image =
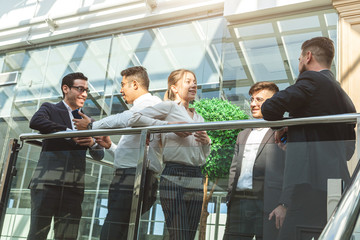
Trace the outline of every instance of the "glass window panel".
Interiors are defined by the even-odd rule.
[[[313,28],[320,27],[320,24],[319,19],[317,15],[313,15],[315,16],[310,16],[298,18],[295,18],[284,20],[279,21],[279,27],[281,32],[289,31],[300,30],[309,28]]]
[[[264,24],[259,24],[247,26],[244,26],[236,28],[237,37],[243,37],[254,36],[259,35],[275,33],[274,32],[272,24],[273,23],[262,23]]]
[[[44,90],[41,95],[45,98],[58,97],[62,97],[61,84],[62,78],[67,74],[71,72],[75,72],[71,69],[70,63],[72,58],[75,54],[78,43],[73,43],[69,44],[61,45],[52,47],[50,51],[44,87]]]
[[[78,66],[74,71],[79,71],[84,73],[89,79],[89,84],[93,87],[91,91],[95,90],[99,93],[104,91],[104,84],[106,76],[108,61],[111,39],[111,37],[106,37],[106,38],[90,40],[82,42],[79,46],[77,53],[81,54],[78,58],[74,56],[71,62]]]
[[[16,101],[23,101],[34,100],[40,98],[43,86],[44,76],[46,67],[46,63],[48,54],[48,48],[38,49],[34,50],[26,51],[24,60],[21,67],[21,72],[18,84],[17,92],[16,97]]]
[[[241,62],[240,57],[241,52],[238,52],[241,50],[237,50],[234,43],[227,43],[225,44],[224,45],[224,64],[223,79],[224,81],[231,80],[247,79],[247,77]]]
[[[138,59],[143,59],[142,63],[144,67],[145,67],[149,70],[151,78],[151,89],[156,89],[167,88],[167,83],[166,79],[170,72],[174,69],[171,64],[172,60],[170,59],[172,55],[167,55],[165,51],[161,47],[155,46],[157,43],[153,43],[154,47],[152,47],[146,51],[136,52],[136,55],[140,58]]]
[[[248,92],[251,84],[247,82],[244,85],[244,83],[240,81],[231,81],[233,82],[228,82],[227,81],[226,86],[223,87],[224,94],[226,98],[227,99],[238,106],[243,110],[250,116],[251,116],[250,107],[249,100],[248,102],[249,96]]]
[[[275,38],[261,38],[263,39],[252,40],[248,40],[243,42],[244,46],[244,50],[247,55],[249,60],[248,65],[252,70],[254,74],[257,81],[270,81],[282,79],[287,79],[287,77],[284,66],[283,60],[281,56],[278,44]]]
[[[11,111],[14,98],[15,89],[16,89],[14,85],[10,85],[12,86],[1,86],[0,89],[0,100],[1,104],[0,113],[0,117],[8,117],[11,115]]]
[[[226,26],[226,21],[223,20],[225,19],[219,18],[215,18],[213,19],[209,19],[198,21],[199,24],[203,30],[203,32],[206,37],[209,41],[216,42],[221,42],[223,38],[224,32],[227,31]]]
[[[338,60],[338,56],[337,54],[338,50],[337,47],[335,47],[335,54],[334,59],[333,61],[331,70],[332,70],[335,76],[336,76],[336,74],[337,68],[336,68]],[[333,40],[335,46],[338,46],[337,45],[337,29],[333,29],[335,30],[330,30],[328,31],[329,35],[329,37],[332,41]]]
[[[335,12],[331,12],[333,13],[327,13],[323,14],[325,15],[326,22],[328,27],[329,26],[336,26],[338,23],[338,14]]]
[[[6,54],[6,55],[3,68],[2,67],[2,72],[12,72],[21,70],[23,66],[26,66],[26,64],[29,58],[29,56],[26,51],[20,51],[18,52],[14,52]]]
[[[5,58],[5,55],[0,55],[0,70],[1,72],[0,73],[5,72],[3,70]]]

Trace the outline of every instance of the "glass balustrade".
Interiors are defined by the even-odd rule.
[[[299,203],[293,200],[311,198],[319,204],[310,205],[306,215],[300,211],[289,211],[294,219],[303,218],[311,219],[307,225],[301,224],[296,227],[298,239],[308,239],[308,237],[319,237],[329,218],[332,222],[340,208],[336,205],[343,192],[348,193],[353,185],[358,183],[354,180],[350,185],[350,176],[357,174],[356,166],[359,158],[356,147],[357,139],[351,140],[312,142],[287,142],[284,147],[274,143],[272,136],[264,135],[255,141],[245,143],[247,136],[244,131],[237,143],[208,146],[182,139],[182,143],[174,132],[180,125],[171,128],[151,127],[119,133],[115,130],[87,131],[55,136],[51,135],[23,134],[21,145],[16,161],[17,174],[12,178],[7,202],[4,206],[1,239],[27,239],[32,218],[34,233],[47,235],[47,240],[77,235],[77,239],[110,239],[114,236],[118,238],[128,230],[126,239],[242,239],[251,239],[255,238],[274,239],[278,233],[274,216],[269,220],[272,211],[282,203],[288,209]],[[119,149],[114,154],[107,149],[102,159],[101,150],[67,149],[61,150],[57,147],[43,152],[39,146],[42,139],[48,142],[71,141],[72,134],[95,135],[110,135],[116,144],[121,134],[136,134],[141,133],[139,142],[134,143],[133,148]],[[264,128],[270,126],[275,126],[273,122],[246,120],[242,121],[202,125],[188,124],[188,131],[221,129]],[[138,166],[134,168],[125,165],[130,161],[135,162]],[[352,239],[356,239],[359,227],[355,227]],[[353,115],[352,120],[343,120],[349,124],[357,119]],[[147,132],[152,132],[147,142],[145,138]],[[299,195],[292,198],[293,190]],[[345,181],[337,181],[340,175]],[[7,173],[3,165],[3,176]],[[239,122],[246,124],[234,126]],[[278,127],[282,123],[275,122]],[[314,160],[314,156],[322,161]]]

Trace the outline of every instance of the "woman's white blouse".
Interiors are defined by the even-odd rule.
[[[210,154],[210,144],[203,144],[196,141],[194,135],[191,135],[184,138],[178,136],[174,133],[165,133],[161,134],[161,139],[163,150],[163,163],[171,162],[174,163],[179,163],[192,166],[201,166],[205,164],[207,156]],[[169,122],[184,122],[191,123],[204,122],[203,117],[198,114],[193,109],[193,117],[189,116],[185,107],[181,103],[173,101],[165,101],[156,105],[142,109],[138,112],[135,112],[129,120],[128,125],[131,126],[142,126],[161,125],[165,125]]]

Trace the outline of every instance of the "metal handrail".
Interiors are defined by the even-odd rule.
[[[132,128],[110,129],[75,131],[66,131],[49,134],[26,133],[19,136],[20,140],[24,142],[28,140],[39,139],[68,138],[75,137],[92,136],[115,135],[122,135],[139,134],[145,131],[153,133],[158,133],[184,131],[211,130],[221,130],[265,127],[279,127],[312,124],[337,123],[357,123],[357,131],[358,135],[356,143],[359,159],[360,151],[360,113],[354,113],[352,114],[344,114],[323,116],[303,118],[298,118],[276,121],[254,120],[243,120],[216,122],[198,123],[175,124],[167,125]],[[350,239],[358,217],[360,208],[360,168],[359,165],[353,175],[352,183],[345,192],[334,212],[323,231],[319,239],[325,240],[344,239]]]
[[[299,125],[310,124],[333,123],[355,123],[360,116],[359,112],[354,114],[345,114],[321,116],[316,117],[298,118],[274,121],[256,120],[240,120],[216,122],[196,123],[175,124],[156,126],[129,128],[88,130],[78,131],[64,131],[48,134],[29,133],[21,134],[19,137],[21,141],[27,140],[38,139],[68,138],[75,137],[95,136],[112,135],[123,135],[140,134],[142,130],[147,130],[152,133],[158,133],[182,131],[194,131],[203,130],[207,131],[212,130],[220,130],[239,129],[250,128],[273,127],[279,127]]]

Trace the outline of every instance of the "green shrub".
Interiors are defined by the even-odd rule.
[[[216,130],[207,132],[212,142],[211,148],[211,152],[203,169],[203,172],[207,174],[209,179],[213,181],[214,179],[228,176],[231,163],[234,152],[234,145],[235,145],[237,136],[240,130]],[[228,101],[215,98],[211,99],[202,99],[199,101],[195,101],[192,105],[196,110],[205,120],[205,122],[240,120],[249,119],[249,116],[237,106]]]

